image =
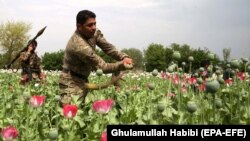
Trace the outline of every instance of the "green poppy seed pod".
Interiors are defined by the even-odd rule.
[[[197,82],[198,84],[202,84],[203,83],[203,79],[199,77],[198,79],[197,77]]]
[[[24,91],[23,93],[23,97],[25,100],[29,100],[31,96],[30,92],[28,91]]]
[[[218,77],[217,80],[220,84],[224,84],[225,82],[223,78],[222,77]]]
[[[154,90],[155,88],[155,84],[154,83],[151,83],[147,84],[147,86],[150,90]]]
[[[213,60],[215,58],[215,54],[211,53],[209,53],[207,57],[208,57],[209,60]]]
[[[178,60],[181,59],[181,55],[179,51],[174,51],[173,54],[173,56],[172,56],[174,60]]]
[[[45,109],[44,112],[45,115],[49,115],[49,110]]]
[[[159,112],[163,112],[165,110],[165,106],[164,103],[158,103],[157,108],[157,109]]]
[[[216,75],[218,75],[222,74],[221,69],[220,71],[219,69],[215,71]]]
[[[193,62],[194,60],[193,56],[189,56],[188,59],[189,62]]]
[[[186,62],[182,62],[182,66],[186,66]]]
[[[56,128],[52,128],[51,130],[50,128],[49,135],[50,139],[52,140],[56,140],[58,136],[58,130]]]
[[[224,94],[230,94],[230,90],[228,89],[223,89],[220,91]]]
[[[216,65],[213,67],[217,70],[218,70],[222,69],[217,65]]]
[[[170,73],[174,72],[174,65],[173,67],[172,65],[168,67],[167,71]]]
[[[65,125],[64,124],[62,128],[67,131],[70,129],[70,125],[66,124]]]
[[[204,70],[203,66],[202,68],[201,66],[199,69],[200,72],[203,72]]]
[[[213,70],[213,66],[211,65],[209,65],[207,69],[207,71],[211,73]]]
[[[133,64],[124,64],[124,67],[127,69],[132,69],[133,68]]]
[[[61,101],[61,96],[57,95],[55,95],[55,100],[57,101]]]
[[[226,68],[231,68],[231,66],[232,65],[228,64],[227,63]]]
[[[235,59],[233,59],[233,61],[232,59],[230,63],[233,68],[239,68],[240,67],[240,63],[239,60]]]
[[[248,65],[247,70],[250,74],[250,66],[249,67]]]
[[[183,69],[181,68],[178,69],[179,72],[183,72]]]
[[[230,76],[234,76],[236,74],[235,70],[231,70],[230,74],[232,75]]]
[[[205,85],[206,92],[214,94],[215,93],[219,90],[220,86],[219,82],[216,80],[212,79],[208,79]]]
[[[249,95],[248,92],[244,92],[246,93],[240,93],[241,96],[242,94],[242,99],[243,101],[247,101],[249,97],[247,96]]]
[[[218,98],[216,98],[215,101],[215,107],[217,108],[221,108],[222,106],[222,100]]]
[[[153,77],[154,76],[157,76],[158,74],[158,70],[156,69],[155,68],[152,72]]]
[[[197,106],[195,102],[193,101],[189,101],[187,104],[187,108],[188,112],[193,113],[197,110]]]
[[[248,58],[241,58],[242,61],[245,65],[248,61]]]
[[[102,69],[97,69],[96,73],[98,77],[99,76],[102,76],[103,74],[103,73]]]
[[[194,77],[198,77],[199,76],[198,73],[194,73]]]

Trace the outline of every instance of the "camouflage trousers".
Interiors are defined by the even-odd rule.
[[[119,81],[118,81],[114,83],[115,89],[116,91],[120,91],[121,87],[121,85]],[[120,75],[120,71],[119,71],[112,73],[112,76],[111,81]]]
[[[88,79],[83,79],[76,76],[72,75],[68,72],[69,73],[62,72],[59,77],[59,94],[61,97],[61,103],[62,105],[66,104],[70,104],[72,100],[72,96],[77,95],[79,95],[79,99],[81,102],[81,104],[84,104],[85,97],[86,97],[89,91],[85,86],[86,85],[84,84],[89,82]],[[116,90],[120,90],[120,83],[117,81],[114,85]],[[112,80],[120,74],[120,72],[115,72],[117,73],[113,73],[112,76],[111,80]]]
[[[61,97],[61,103],[62,105],[66,104],[70,104],[72,100],[72,96],[77,95],[79,95],[79,99],[83,104],[84,102],[84,100],[88,92],[88,88],[87,90],[84,85],[86,83],[88,83],[88,81],[87,79],[83,79],[76,76],[74,76],[69,73],[62,72],[59,77],[59,94]]]

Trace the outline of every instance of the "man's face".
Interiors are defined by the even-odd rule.
[[[36,45],[33,43],[32,43],[28,46],[31,48],[32,48],[33,52],[36,48]]]
[[[96,29],[96,22],[95,18],[90,18],[83,24],[77,24],[77,28],[80,33],[83,37],[88,39],[93,37],[95,33]]]

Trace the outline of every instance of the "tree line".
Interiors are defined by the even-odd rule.
[[[181,45],[173,42],[170,46],[165,46],[161,44],[151,43],[146,49],[142,50],[135,48],[122,49],[121,51],[127,53],[135,61],[134,70],[142,71],[146,71],[150,72],[156,69],[159,71],[165,71],[170,65],[174,63],[182,67],[184,71],[189,71],[189,67],[192,62],[192,69],[197,69],[206,65],[212,60],[214,65],[222,63],[229,60],[230,54],[230,49],[223,49],[224,60],[220,60],[218,56],[214,53],[210,52],[208,48],[193,48],[186,44]],[[29,38],[28,32],[31,28],[31,24],[23,22],[17,22],[9,21],[0,25],[0,49],[2,49],[0,53],[0,65],[3,69],[3,66],[10,62],[10,60],[14,58],[18,51],[22,49],[26,45]],[[64,50],[60,50],[56,52],[47,52],[41,56],[44,70],[60,70],[62,69]],[[97,48],[96,53],[99,55],[107,62],[114,62],[115,60],[108,56],[101,50]],[[209,54],[214,54],[213,60],[209,59]],[[14,64],[13,63],[13,67],[18,68],[18,62]],[[191,62],[190,58],[194,58]]]

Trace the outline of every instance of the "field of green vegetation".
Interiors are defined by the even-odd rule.
[[[167,72],[159,72],[155,70],[151,72],[136,72],[128,71],[123,78],[126,81],[121,81],[122,87],[120,91],[115,91],[114,85],[102,90],[94,90],[89,92],[85,100],[85,104],[81,107],[79,105],[78,96],[74,97],[72,104],[60,107],[59,103],[60,99],[58,95],[58,80],[60,72],[45,72],[46,76],[46,80],[41,84],[33,82],[25,86],[19,84],[20,80],[20,74],[5,70],[1,70],[0,74],[0,88],[1,92],[0,99],[0,126],[2,129],[2,137],[4,129],[12,131],[13,138],[17,140],[56,140],[60,141],[67,140],[101,140],[106,137],[106,125],[111,124],[183,124],[187,125],[194,124],[250,124],[250,87],[249,74],[245,72],[234,71],[233,75],[227,80],[222,79],[222,73],[219,71],[214,72],[208,77],[203,77],[207,72],[202,68],[194,75],[187,73],[183,73],[181,70],[172,72],[170,67]],[[89,78],[91,83],[103,83],[109,81],[112,76],[103,74],[98,76],[93,72]]]

